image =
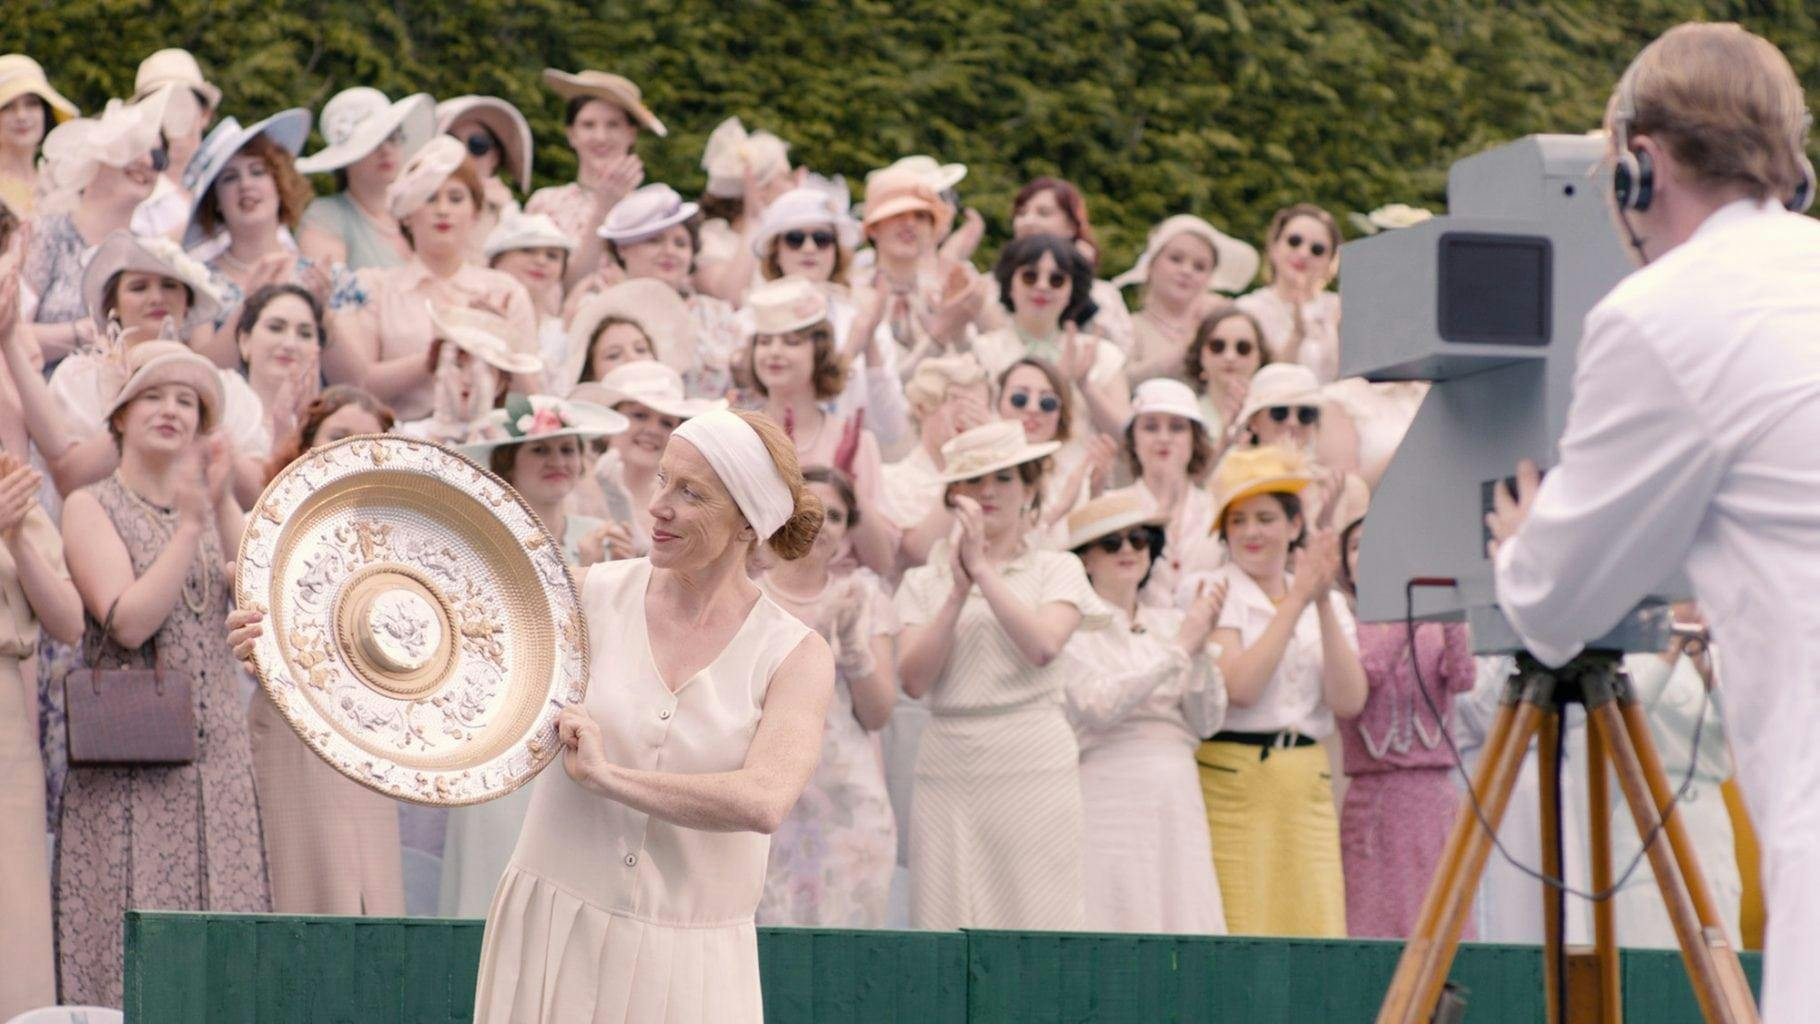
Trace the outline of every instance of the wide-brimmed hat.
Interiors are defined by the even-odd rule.
[[[1189,386],[1176,379],[1159,377],[1142,381],[1133,389],[1128,424],[1134,422],[1137,416],[1144,413],[1161,413],[1178,416],[1192,421],[1205,431],[1207,427],[1204,412],[1197,397]]]
[[[868,230],[879,222],[901,214],[920,212],[929,214],[935,221],[937,238],[945,236],[952,222],[953,212],[940,198],[931,181],[923,174],[915,170],[889,167],[869,173],[866,183],[863,226]]]
[[[584,96],[602,99],[624,110],[646,128],[661,137],[667,136],[667,129],[663,124],[642,101],[642,93],[638,86],[622,76],[590,69],[571,74],[555,68],[545,68],[542,76],[545,83],[564,100]]]
[[[1171,216],[1156,226],[1149,234],[1145,250],[1132,268],[1112,280],[1113,286],[1121,288],[1133,283],[1147,282],[1150,266],[1168,241],[1185,234],[1202,239],[1213,248],[1217,262],[1207,286],[1209,292],[1240,292],[1247,288],[1258,272],[1261,257],[1255,247],[1225,234],[1200,217],[1187,214]]]
[[[999,470],[1044,458],[1060,448],[1062,444],[1053,441],[1033,444],[1027,441],[1021,424],[1011,420],[999,420],[964,431],[942,445],[943,472],[939,479],[944,484],[974,479]]]
[[[1236,502],[1264,493],[1299,493],[1313,482],[1314,478],[1300,453],[1276,445],[1230,449],[1215,468],[1211,482],[1216,508],[1212,531],[1217,533],[1227,509]]]
[[[1068,515],[1066,521],[1067,533],[1066,548],[1072,550],[1132,526],[1141,525],[1159,526],[1167,522],[1167,517],[1159,513],[1146,502],[1136,488],[1125,488],[1105,493],[1079,506]]]
[[[847,249],[854,249],[859,241],[859,228],[849,213],[850,201],[843,182],[837,186],[829,183],[804,185],[785,192],[765,208],[752,243],[754,253],[762,259],[766,254],[773,240],[791,230],[805,230],[826,224],[834,229],[838,244]]]
[[[631,402],[643,405],[662,415],[685,419],[727,407],[725,399],[710,400],[686,398],[682,378],[674,369],[656,361],[638,361],[617,366],[601,380],[582,383],[570,394],[570,399],[586,401],[610,408],[622,402]]]
[[[963,163],[939,163],[934,157],[920,154],[903,157],[889,165],[889,169],[908,171],[921,175],[938,194],[954,187],[967,176],[968,169]]]
[[[519,209],[507,209],[483,244],[483,256],[488,261],[505,252],[521,249],[538,248],[558,248],[572,252],[575,247],[575,240],[565,232],[547,214],[528,214]]]
[[[387,209],[392,216],[401,220],[422,206],[468,158],[468,152],[462,142],[447,134],[438,134],[408,159],[386,190]],[[475,196],[477,204],[482,197]]]
[[[471,117],[480,123],[497,138],[504,150],[502,165],[518,182],[520,189],[528,191],[532,183],[533,137],[528,121],[515,106],[496,96],[464,95],[442,101],[435,106],[436,131],[449,133],[454,124],[465,117]]]
[[[589,439],[623,433],[630,425],[626,417],[611,409],[588,402],[571,400],[548,395],[524,395],[510,394],[502,407],[489,411],[474,426],[467,441],[456,449],[482,465],[486,465],[492,452],[497,448],[567,436]]]
[[[159,142],[160,112],[145,105],[126,104],[116,100],[110,102],[98,117],[70,119],[52,128],[43,141],[37,212],[41,214],[68,212],[102,166],[123,168],[153,150]]]
[[[339,92],[324,105],[318,125],[326,143],[323,149],[297,162],[296,169],[303,174],[325,173],[344,168],[368,155],[396,131],[402,133],[403,156],[407,160],[435,134],[434,101],[425,93],[416,93],[393,102],[377,89],[359,85]]]
[[[709,195],[725,198],[738,198],[744,195],[747,171],[761,184],[788,170],[787,143],[772,133],[763,131],[749,133],[737,116],[727,118],[712,131],[705,145],[701,166],[708,176],[706,191]]]
[[[746,298],[746,308],[751,312],[753,335],[777,335],[807,327],[827,319],[829,314],[828,298],[822,290],[804,278],[789,276],[756,286],[749,291]]]
[[[603,220],[597,231],[598,237],[622,245],[650,238],[676,225],[685,223],[699,212],[699,204],[685,201],[670,185],[654,183],[637,188],[614,205]]]
[[[182,325],[185,330],[205,322],[211,322],[220,310],[220,300],[213,286],[211,274],[204,265],[187,255],[178,244],[163,236],[146,237],[116,230],[103,240],[85,269],[82,281],[82,292],[85,305],[97,326],[106,329],[109,311],[103,307],[106,289],[112,279],[125,272],[141,272],[177,279],[191,292],[190,304]]]
[[[623,281],[583,301],[575,313],[568,332],[567,359],[558,384],[571,385],[580,380],[591,358],[594,337],[602,322],[610,318],[627,320],[636,325],[650,342],[656,359],[679,374],[693,366],[697,341],[687,305],[674,289],[659,280],[645,278]]]
[[[157,51],[143,60],[137,69],[132,100],[136,102],[163,85],[174,84],[192,89],[205,100],[210,110],[218,109],[222,96],[221,90],[205,80],[195,57],[185,49],[168,48]]]
[[[59,124],[79,115],[79,109],[50,85],[41,65],[32,58],[24,54],[11,53],[0,55],[0,108],[22,95],[31,94],[43,99],[50,106],[54,122]]]
[[[543,371],[543,364],[538,355],[515,348],[512,326],[504,316],[490,310],[452,306],[440,306],[426,300],[425,304],[436,336],[455,344],[458,348],[504,372],[512,374],[535,374]]]
[[[1242,425],[1247,424],[1258,411],[1277,406],[1302,407],[1321,407],[1324,395],[1318,380],[1311,369],[1296,363],[1272,363],[1260,368],[1251,378],[1246,398],[1235,422]]]
[[[212,362],[179,342],[155,340],[140,343],[127,350],[124,357],[126,379],[114,396],[102,417],[104,422],[150,387],[165,384],[180,384],[193,388],[201,406],[197,435],[206,434],[218,423],[224,399],[219,370]]]
[[[222,119],[204,140],[183,175],[182,185],[191,195],[189,218],[183,241],[185,248],[193,248],[206,240],[197,216],[204,198],[231,158],[255,138],[265,134],[275,144],[295,157],[300,152],[309,132],[311,116],[306,109],[292,107],[244,128],[232,115]]]

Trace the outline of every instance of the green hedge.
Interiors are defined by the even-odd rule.
[[[1597,125],[1611,83],[1639,45],[1669,25],[1688,19],[1738,19],[1781,44],[1805,83],[1820,70],[1820,37],[1813,7],[1798,0],[1503,0],[1272,0],[931,0],[824,2],[661,0],[6,0],[0,51],[29,51],[85,110],[129,90],[137,60],[162,45],[189,47],[227,92],[226,112],[245,118],[300,103],[316,108],[337,89],[364,82],[392,92],[495,93],[521,105],[537,131],[539,179],[563,181],[574,169],[560,129],[561,107],[537,82],[542,65],[609,67],[637,80],[673,134],[643,147],[650,174],[688,193],[701,187],[700,150],[708,132],[727,113],[791,139],[798,159],[856,183],[868,169],[907,152],[927,151],[973,168],[962,192],[989,220],[988,252],[1005,236],[1010,195],[1029,176],[1059,172],[1083,185],[1103,233],[1109,268],[1128,266],[1151,222],[1186,208],[1255,237],[1277,205],[1310,198],[1342,213],[1397,200],[1439,206],[1447,167],[1458,157],[1530,132],[1583,130]]]

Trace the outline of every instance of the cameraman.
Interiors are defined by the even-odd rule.
[[[1801,87],[1784,56],[1765,40],[1731,24],[1684,24],[1665,33],[1639,53],[1612,96],[1605,123],[1613,145],[1616,227],[1643,265],[1590,311],[1586,321],[1559,462],[1540,485],[1534,464],[1521,464],[1516,501],[1500,492],[1491,525],[1500,605],[1538,659],[1559,666],[1612,627],[1680,562],[1726,656],[1725,714],[1744,791],[1760,837],[1768,922],[1763,1000],[1766,1021],[1793,1021],[1820,1002],[1820,777],[1820,545],[1820,223],[1799,215],[1814,186],[1804,151],[1808,117]]]

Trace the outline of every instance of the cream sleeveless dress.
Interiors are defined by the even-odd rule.
[[[586,791],[555,762],[538,780],[514,857],[494,897],[483,942],[474,1016],[476,1024],[634,1024],[762,1021],[762,1011],[754,914],[762,892],[770,838],[754,832],[713,833],[684,828]],[[659,676],[648,643],[644,599],[653,568],[645,558],[595,564],[582,581],[582,599],[592,648],[586,709],[601,724],[607,759],[635,769],[681,773],[725,772],[741,768],[758,725],[769,680],[809,629],[762,594],[737,633],[710,665],[671,692]]]

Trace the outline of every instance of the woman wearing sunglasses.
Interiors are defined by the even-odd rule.
[[[1347,935],[1345,894],[1329,759],[1319,742],[1334,732],[1334,716],[1356,717],[1364,706],[1368,685],[1358,657],[1354,621],[1334,585],[1341,566],[1337,540],[1331,530],[1307,528],[1301,496],[1314,479],[1296,452],[1274,446],[1231,450],[1215,470],[1216,528],[1231,553],[1231,562],[1207,579],[1230,587],[1213,639],[1229,702],[1224,727],[1199,747],[1200,775],[1227,924],[1234,933],[1338,938]]]
[[[1002,304],[1011,316],[1011,325],[978,336],[973,350],[989,373],[995,376],[1020,359],[1031,355],[1051,362],[1072,386],[1074,405],[1084,411],[1094,430],[1115,435],[1127,420],[1129,387],[1125,372],[1125,358],[1115,346],[1081,329],[1097,308],[1091,297],[1092,266],[1067,239],[1051,235],[1034,235],[1014,240],[1003,249],[993,271]]]
[[[1231,305],[1202,320],[1184,356],[1181,375],[1197,393],[1206,421],[1216,436],[1223,436],[1236,421],[1249,393],[1252,377],[1271,360],[1263,344],[1263,329],[1251,314]]]
[[[1135,482],[1123,492],[1133,494],[1165,522],[1167,540],[1145,591],[1146,603],[1168,606],[1176,603],[1176,587],[1185,572],[1216,569],[1222,559],[1217,545],[1208,540],[1214,524],[1214,498],[1200,482],[1219,456],[1194,394],[1185,384],[1170,378],[1154,378],[1138,385],[1132,396],[1132,417],[1122,434],[1122,452]]]
[[[1097,270],[1099,259],[1099,245],[1092,227],[1085,198],[1077,186],[1064,179],[1042,176],[1024,185],[1014,197],[1012,212],[1013,238],[1021,238],[1045,234],[1071,239],[1076,249]],[[1121,351],[1129,355],[1133,346],[1133,321],[1115,283],[1094,279],[1091,294],[1097,308],[1089,326]]]
[[[484,243],[507,216],[518,212],[521,206],[502,177],[509,173],[521,191],[529,192],[532,180],[533,137],[527,121],[517,108],[499,97],[466,95],[437,103],[435,110],[438,131],[452,136],[463,143],[481,179],[483,195],[476,227],[471,237],[470,261],[485,266],[490,257],[484,250]],[[574,248],[572,239],[563,251]]]
[[[1114,285],[1142,283],[1142,308],[1133,318],[1135,333],[1129,375],[1136,382],[1163,375],[1191,381],[1193,369],[1183,358],[1197,334],[1198,325],[1232,304],[1222,293],[1236,293],[1248,286],[1256,274],[1260,257],[1252,246],[1226,235],[1198,216],[1183,214],[1168,218],[1151,230],[1146,247],[1134,268],[1114,279]]]
[[[1303,499],[1311,523],[1323,527],[1336,522],[1349,522],[1363,514],[1369,499],[1369,487],[1355,471],[1358,444],[1352,421],[1344,406],[1328,397],[1334,386],[1319,386],[1312,370],[1298,364],[1272,363],[1254,373],[1244,404],[1227,435],[1229,444],[1254,447],[1275,446],[1297,452],[1317,478],[1317,485]]]
[[[1195,763],[1200,738],[1219,731],[1226,711],[1226,693],[1207,644],[1224,602],[1226,583],[1215,584],[1196,595],[1186,611],[1142,605],[1138,596],[1162,549],[1161,520],[1132,492],[1116,492],[1092,500],[1068,516],[1068,546],[1079,557],[1096,594],[1111,608],[1112,628],[1075,633],[1065,651],[1078,670],[1066,690],[1066,706],[1081,745],[1080,778],[1085,821],[1086,928],[1096,931],[1221,934],[1226,931]]]
[[[1323,384],[1338,377],[1340,296],[1326,289],[1337,273],[1340,230],[1332,216],[1316,205],[1301,203],[1277,211],[1268,228],[1266,285],[1236,300],[1239,307],[1254,315],[1265,329],[1265,339],[1272,361],[1308,365]]]
[[[1020,423],[1030,444],[1058,442],[1062,445],[1052,457],[1039,527],[1057,532],[1053,538],[1058,543],[1063,540],[1058,524],[1090,491],[1103,490],[1117,456],[1117,445],[1103,434],[1083,436],[1076,428],[1070,390],[1054,366],[1038,357],[1026,357],[1015,362],[998,376],[998,417]]]
[[[1056,444],[1031,445],[1016,422],[996,421],[960,434],[943,446],[943,480],[957,523],[946,544],[937,544],[928,564],[908,571],[895,597],[900,618],[899,673],[907,697],[926,698],[931,717],[918,746],[909,841],[913,926],[920,929],[993,928],[1080,930],[1086,922],[1082,852],[1083,826],[1078,745],[1060,698],[1073,670],[1058,658],[1077,629],[1105,627],[1108,614],[1074,556],[1028,543],[1028,516],[1039,505],[1046,460]]]

